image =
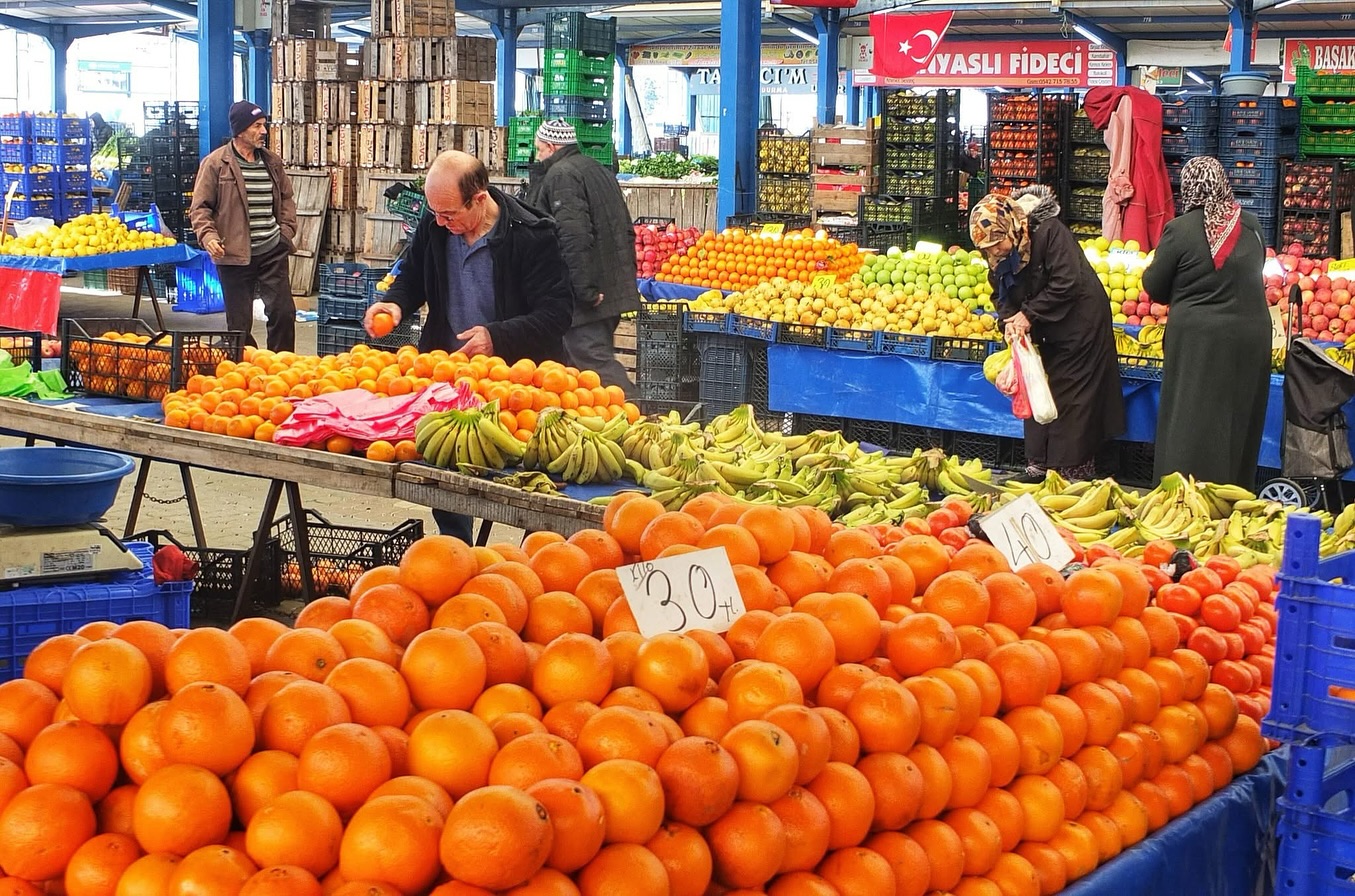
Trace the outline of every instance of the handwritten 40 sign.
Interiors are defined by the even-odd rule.
[[[993,545],[1007,560],[1013,570],[1035,563],[1044,563],[1056,569],[1062,569],[1075,558],[1073,552],[1057,531],[1047,514],[1030,495],[1023,495],[984,517],[980,521],[981,528]]]
[[[639,563],[616,569],[623,591],[642,635],[647,638],[666,632],[680,632],[698,629],[724,633],[746,611],[728,558],[723,548],[713,548]]]

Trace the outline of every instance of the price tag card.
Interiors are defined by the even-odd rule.
[[[918,254],[929,254],[933,255],[942,253],[945,249],[941,244],[927,241],[920,241],[915,244],[914,249]]]
[[[991,542],[1008,561],[1013,570],[1035,563],[1044,563],[1056,569],[1062,569],[1074,559],[1074,553],[1059,534],[1049,517],[1029,494],[1022,496],[981,519],[980,526]]]
[[[1342,273],[1355,272],[1355,258],[1332,261],[1328,267],[1328,273]]]
[[[765,235],[776,235],[783,234],[785,227],[784,223],[766,223],[762,225],[761,233]]]
[[[814,276],[811,280],[810,285],[812,289],[819,290],[831,289],[837,282],[837,278],[835,274],[831,273],[825,273]]]
[[[746,611],[726,552],[720,547],[620,567],[616,570],[624,593],[642,635],[648,638],[664,632],[681,632],[698,629],[724,633]]]
[[[1269,311],[1271,322],[1272,342],[1271,349],[1285,348],[1287,344],[1284,313],[1278,305],[1269,306]]]
[[[1140,252],[1136,250],[1124,248],[1112,248],[1108,250],[1109,257],[1118,257],[1137,260],[1140,256]]]

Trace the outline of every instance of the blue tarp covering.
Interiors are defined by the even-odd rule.
[[[57,257],[0,255],[0,266],[59,274],[70,272],[98,270],[187,261],[193,256],[194,250],[181,242],[172,246],[126,252],[111,253],[80,257]]]

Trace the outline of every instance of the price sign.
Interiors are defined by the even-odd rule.
[[[664,632],[681,632],[698,629],[724,633],[746,611],[727,555],[722,548],[713,548],[617,568],[622,589],[642,635],[648,638]]]
[[[1109,257],[1119,257],[1136,260],[1140,258],[1140,251],[1124,248],[1112,248],[1108,250]]]
[[[811,280],[810,287],[816,291],[829,290],[837,283],[837,278],[835,274],[831,273],[824,273],[814,276]]]
[[[1331,262],[1328,267],[1328,273],[1340,273],[1355,272],[1355,258]]]
[[[1269,306],[1269,311],[1271,322],[1272,344],[1272,350],[1286,347],[1287,343],[1284,313],[1278,305]]]
[[[920,241],[915,244],[914,249],[918,254],[928,254],[933,255],[943,253],[944,247],[940,244],[927,241]]]
[[[1008,561],[1013,570],[1035,563],[1044,563],[1060,570],[1074,560],[1074,553],[1057,531],[1048,516],[1029,494],[1020,497],[981,519],[980,526],[991,542]]]
[[[785,223],[766,223],[762,225],[761,232],[764,235],[779,235],[784,233]]]

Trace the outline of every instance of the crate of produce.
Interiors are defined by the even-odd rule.
[[[29,331],[0,327],[0,350],[8,354],[13,364],[18,365],[27,362],[35,371],[42,368],[42,348],[43,334],[38,331]]]
[[[881,157],[882,166],[886,171],[932,173],[938,170],[938,152],[932,147],[919,147],[908,145],[887,145]]]
[[[0,137],[31,138],[33,133],[33,116],[29,113],[7,113],[0,116]]]
[[[689,309],[685,314],[683,320],[684,329],[691,332],[706,333],[730,333],[731,315],[727,312],[693,311]]]
[[[956,114],[959,106],[959,91],[954,89],[945,89],[923,94],[919,94],[904,90],[894,90],[886,91],[884,99],[884,110],[888,115],[906,118],[945,118]]]
[[[10,203],[10,220],[21,220],[27,218],[43,218],[56,219],[60,216],[56,198],[32,199],[16,199]]]
[[[1292,97],[1220,97],[1220,127],[1226,133],[1244,133],[1266,130],[1281,132],[1294,130],[1299,124],[1299,101]]]
[[[1089,181],[1105,181],[1109,175],[1110,163],[1110,155],[1108,150],[1095,147],[1076,147],[1069,161],[1069,175],[1074,179]]]
[[[78,216],[91,213],[94,209],[94,202],[91,194],[86,194],[63,195],[58,200],[58,208],[57,221],[68,221]]]
[[[930,236],[938,236],[943,228],[938,222],[924,227],[915,226],[911,224],[889,223],[864,223],[861,227],[859,246],[883,252],[892,247],[906,249],[914,245],[918,239]]]
[[[1329,213],[1334,209],[1347,209],[1355,198],[1355,161],[1345,160],[1284,161],[1281,193],[1285,212],[1304,211]]]
[[[1335,227],[1334,214],[1327,213],[1290,212],[1286,209],[1281,218],[1278,245],[1289,246],[1297,242],[1303,246],[1305,254],[1312,257],[1339,256],[1341,249],[1339,245],[1339,233]]]
[[[810,215],[810,181],[809,177],[766,175],[757,177],[758,208],[763,211],[787,215]]]
[[[378,566],[397,565],[407,549],[424,535],[422,519],[410,519],[388,530],[384,529],[333,524],[316,511],[308,509],[306,522],[311,569],[317,596],[325,594],[347,595],[353,583],[365,572]],[[297,552],[297,534],[289,516],[275,522],[269,534],[277,543],[279,593],[284,597],[298,597],[301,592],[301,573]]]
[[[1078,109],[1073,114],[1069,128],[1069,140],[1075,143],[1090,143],[1094,144],[1103,142],[1102,132],[1092,124],[1084,109]]]
[[[935,336],[932,340],[931,359],[975,363],[981,363],[987,358],[1003,349],[1003,344],[995,341],[959,337]]]
[[[1278,189],[1279,177],[1279,159],[1244,153],[1226,153],[1220,155],[1219,161],[1230,181],[1234,187],[1256,192],[1274,193]]]
[[[157,332],[138,319],[68,319],[63,322],[61,372],[71,390],[141,400],[159,401],[169,392],[181,389],[190,377],[197,374],[214,375],[220,361],[241,361],[244,333],[229,331]],[[128,340],[127,334],[133,334],[137,341]]]
[[[810,139],[806,137],[767,135],[758,135],[757,163],[759,173],[772,174],[805,175],[810,172]]]
[[[11,138],[0,140],[0,162],[28,166],[34,165],[34,144],[30,142]]]
[[[932,337],[923,335],[885,331],[880,334],[879,353],[912,357],[930,358],[932,354]]]
[[[32,117],[32,135],[40,139],[52,139],[64,141],[88,141],[91,137],[91,119],[60,115],[40,114]]]
[[[559,49],[572,49],[584,54],[603,55],[614,53],[616,49],[616,35],[617,21],[615,17],[601,19],[588,17],[584,13],[575,11],[555,11],[550,14],[545,23],[545,47],[547,54]]]
[[[1301,130],[1299,136],[1299,151],[1305,156],[1355,156],[1355,127],[1338,129],[1323,129],[1305,125]]]
[[[574,117],[590,122],[608,122],[612,116],[611,104],[606,100],[582,97],[546,95],[543,102],[547,116],[553,119]]]
[[[375,268],[359,263],[319,264],[319,291],[334,297],[367,299],[374,292],[375,286],[388,273],[389,269],[383,268]],[[360,313],[356,319],[362,318]]]
[[[92,185],[91,172],[86,168],[70,168],[58,171],[56,175],[59,188],[61,192],[78,192],[90,189]],[[190,178],[190,190],[192,185],[192,178]]]
[[[4,189],[8,191],[10,184],[17,184],[16,197],[32,198],[38,196],[52,196],[58,191],[58,174],[54,171],[28,171],[11,173],[7,171],[0,180],[4,184]]]
[[[826,337],[826,347],[837,350],[879,353],[880,331],[846,328],[828,327]]]
[[[735,335],[767,342],[775,342],[779,326],[778,322],[763,319],[739,314],[731,314],[729,320],[729,332]]]
[[[1122,378],[1144,381],[1158,381],[1162,380],[1163,358],[1153,357],[1118,355],[1118,362]]]
[[[1086,190],[1079,188],[1069,196],[1067,210],[1070,218],[1085,221],[1101,221],[1103,217],[1103,193],[1099,190]]]
[[[74,144],[56,143],[38,143],[32,145],[32,162],[39,164],[47,164],[60,167],[78,166],[82,165],[86,166],[90,165],[91,153],[89,144],[85,143]]]
[[[787,323],[781,323],[777,338],[777,343],[821,347],[825,347],[827,343],[827,328],[822,326]]]
[[[399,192],[395,198],[386,198],[386,208],[388,213],[400,217],[406,226],[411,230],[417,227],[424,213],[427,202],[426,197],[422,191],[405,189]]]
[[[608,100],[612,99],[613,79],[611,73],[605,75],[593,75],[574,72],[548,71],[543,74],[542,91],[548,97],[575,97]]]
[[[1310,97],[1303,97],[1301,101],[1301,122],[1307,124],[1355,127],[1355,100],[1344,102],[1330,101],[1315,102]]]
[[[745,342],[742,338],[724,334],[700,333],[695,339],[696,350],[700,359],[699,399],[709,412],[707,419],[747,401],[750,369],[749,353]]]
[[[317,327],[317,354],[321,356],[334,355],[349,351],[354,345],[363,344],[376,348],[393,351],[407,345],[417,345],[422,332],[417,315],[404,319],[392,332],[381,338],[371,338],[359,322],[350,322],[341,320],[321,321]]]
[[[817,431],[832,432],[839,432],[843,430],[846,423],[844,418],[832,416],[794,413],[792,423],[792,434],[806,434]]]
[[[153,552],[166,545],[174,545],[199,566],[194,578],[189,611],[191,622],[224,625],[231,625],[235,602],[244,582],[249,554],[249,549],[201,548],[184,544],[167,530],[150,530],[129,536],[133,542],[146,542]],[[277,575],[279,566],[276,556],[277,542],[270,538],[265,540],[260,562],[251,585],[246,594],[246,611],[271,608],[278,603]]]
[[[1195,129],[1210,130],[1218,127],[1220,115],[1220,98],[1212,96],[1195,96],[1177,100],[1163,100],[1163,128],[1194,130]]]
[[[591,76],[610,76],[614,75],[615,55],[610,52],[603,54],[592,54],[565,47],[558,47],[544,52],[543,69],[546,73],[554,73],[558,72]]]
[[[1190,131],[1183,133],[1164,133],[1160,141],[1163,155],[1188,158],[1203,155],[1215,155],[1219,150],[1219,140],[1217,132]]]
[[[1278,157],[1291,157],[1298,151],[1298,135],[1292,131],[1288,133],[1242,134],[1225,135],[1220,138],[1220,156],[1252,156],[1273,160]]]
[[[1341,735],[1348,744],[1355,735],[1355,701],[1345,696],[1355,684],[1355,609],[1355,586],[1335,582],[1355,583],[1355,552],[1346,552],[1322,560],[1318,557],[1321,523],[1309,514],[1294,514],[1288,517],[1279,577],[1280,587],[1275,606],[1278,614],[1271,707],[1261,726],[1265,735],[1294,745],[1322,735]]]
[[[152,549],[146,542],[128,541],[124,545],[144,564],[141,570],[121,572],[100,581],[68,582],[57,585],[28,585],[0,592],[0,681],[21,677],[25,658],[42,642],[55,635],[72,633],[87,623],[104,620],[119,624],[138,619],[156,621],[170,628],[186,628],[189,623],[189,605],[194,586],[192,582],[169,582],[157,586],[151,572]]]
[[[1239,183],[1234,186],[1233,190],[1235,199],[1243,209],[1251,212],[1260,218],[1264,216],[1273,222],[1277,214],[1277,194],[1272,190],[1263,190],[1253,191]]]
[[[1295,65],[1296,81],[1294,89],[1295,94],[1300,96],[1355,97],[1355,73],[1317,72],[1307,65]]]
[[[858,218],[862,223],[898,223],[916,225],[932,225],[938,221],[940,201],[936,196],[913,196],[861,195]]]

